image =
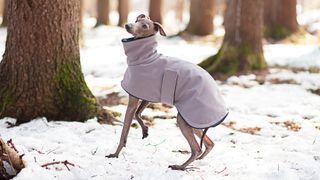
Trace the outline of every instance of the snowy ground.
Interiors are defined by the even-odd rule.
[[[118,159],[106,159],[104,156],[115,151],[121,132],[121,126],[100,125],[94,118],[85,123],[69,122],[49,122],[45,119],[37,119],[17,127],[7,128],[6,120],[11,122],[15,120],[7,118],[0,121],[0,137],[6,140],[12,138],[19,151],[25,155],[26,168],[21,171],[15,180],[43,179],[83,180],[90,179],[191,179],[291,179],[315,180],[320,179],[320,96],[310,92],[320,88],[320,74],[305,72],[295,73],[289,70],[272,69],[267,78],[267,82],[261,85],[256,81],[254,75],[235,77],[230,78],[219,86],[230,109],[230,114],[223,124],[211,130],[207,133],[214,140],[216,145],[213,151],[203,160],[194,162],[192,165],[195,169],[183,172],[169,170],[167,166],[176,163],[180,164],[188,158],[190,154],[180,154],[177,150],[190,150],[187,143],[176,126],[174,119],[168,120],[155,119],[155,124],[149,130],[149,138],[141,140],[141,129],[131,128],[128,140],[127,147],[123,149]],[[87,83],[96,96],[103,96],[112,92],[118,92],[122,95],[126,95],[119,85],[127,63],[119,39],[130,36],[122,29],[114,27],[102,27],[85,32],[85,46],[81,50],[81,62]],[[265,56],[270,65],[278,64],[293,67],[320,67],[320,50],[318,45],[295,45],[275,44],[264,46]],[[165,54],[181,58],[196,63],[216,52],[218,47],[206,44],[190,44],[178,38],[168,39],[159,38],[159,51]],[[67,160],[76,166],[69,166],[70,171],[62,164],[51,166],[47,169],[40,166],[46,163]],[[0,29],[0,50],[4,51],[5,31]],[[147,109],[143,114],[150,115],[163,114],[163,112]],[[125,106],[120,105],[111,108],[124,114]],[[174,114],[176,110],[172,109],[169,113]]]

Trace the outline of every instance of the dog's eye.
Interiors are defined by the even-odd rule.
[[[144,25],[143,23],[142,28],[147,29],[148,27],[145,23]]]

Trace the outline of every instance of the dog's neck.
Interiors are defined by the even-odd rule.
[[[122,41],[125,53],[127,57],[127,62],[128,66],[132,66],[136,65],[149,63],[153,61],[158,57],[161,55],[157,52],[157,42],[154,34],[153,36],[142,38],[138,38],[134,39],[134,38],[123,39]]]

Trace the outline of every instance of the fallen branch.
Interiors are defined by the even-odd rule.
[[[65,165],[65,166],[68,170],[69,172],[70,170],[71,169],[67,166],[69,165],[74,167],[76,165],[72,163],[71,163],[66,160],[64,161],[58,161],[47,163],[40,166],[48,169],[48,166],[57,164],[61,164]]]

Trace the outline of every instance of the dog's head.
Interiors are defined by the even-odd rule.
[[[147,37],[155,34],[159,31],[162,36],[166,36],[166,34],[163,29],[160,23],[156,22],[154,22],[147,16],[143,14],[140,14],[136,19],[135,23],[129,23],[125,25],[125,29],[131,34],[135,37],[138,38]]]

